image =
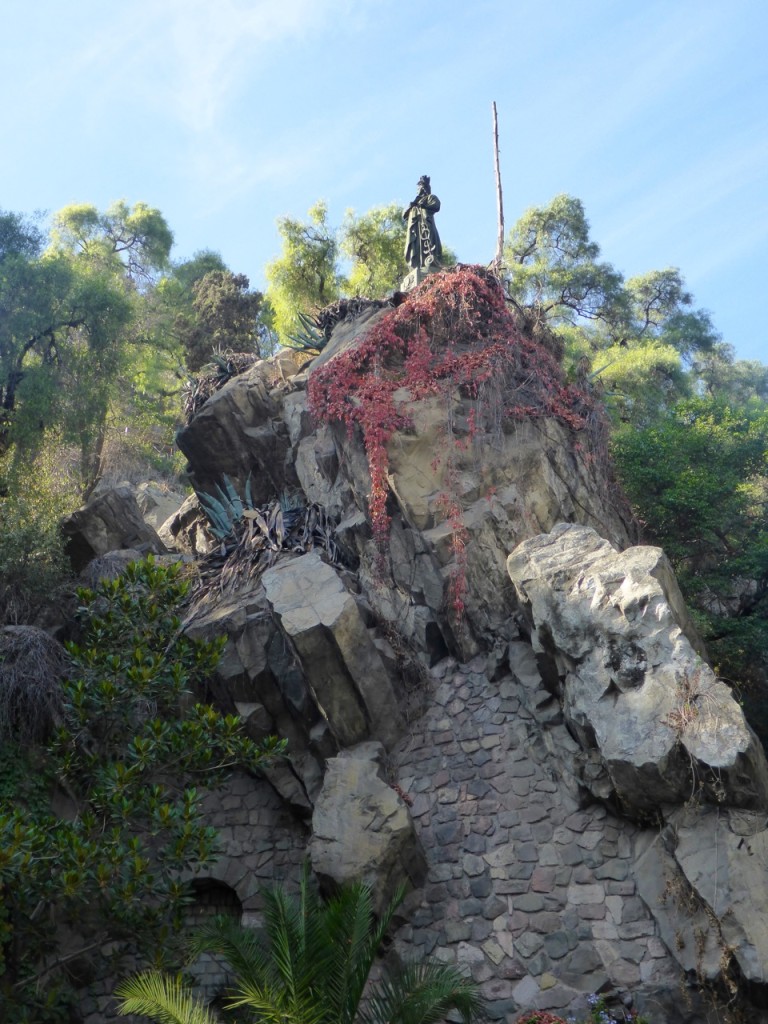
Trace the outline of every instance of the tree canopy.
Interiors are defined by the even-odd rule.
[[[299,328],[298,313],[316,311],[339,297],[342,279],[337,265],[338,245],[335,233],[329,225],[327,204],[321,201],[309,209],[307,222],[285,217],[278,219],[278,229],[282,239],[283,249],[281,255],[266,266],[266,274],[269,285],[267,295],[273,314],[274,327],[284,344]]]
[[[392,292],[397,288],[407,269],[404,258],[406,231],[401,207],[395,203],[387,206],[376,207],[364,214],[357,216],[353,210],[347,210],[340,232],[341,237],[340,252],[352,263],[344,285],[349,293],[356,296],[380,297]]]
[[[73,412],[87,413],[94,421],[102,414],[109,381],[119,360],[120,339],[132,316],[131,298],[114,278],[100,268],[79,262],[60,252],[31,257],[13,253],[0,260],[0,452],[11,444],[28,445],[42,430],[56,422],[71,431]],[[77,408],[73,408],[71,391],[65,388],[66,381],[78,380]]]
[[[77,254],[91,261],[117,268],[121,266],[133,282],[142,283],[168,267],[173,238],[172,233],[160,211],[140,201],[131,206],[121,199],[102,212],[91,204],[71,204],[54,215],[51,236],[52,250]]]
[[[610,264],[598,262],[599,246],[589,237],[589,226],[581,201],[568,195],[558,195],[548,206],[529,209],[511,229],[505,248],[505,257],[508,265],[510,294],[521,304],[536,309],[542,317],[554,324],[573,323],[580,319],[605,320],[617,315],[622,303],[621,291],[622,277]]]

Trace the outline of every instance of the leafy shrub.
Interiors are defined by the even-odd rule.
[[[618,472],[642,523],[647,541],[662,546],[675,567],[684,596],[698,611],[697,619],[716,669],[730,680],[761,685],[764,694],[768,657],[768,524],[765,498],[768,473],[768,415],[762,402],[737,406],[716,398],[700,397],[680,402],[669,416],[644,429],[623,428],[614,433],[613,444]],[[723,598],[740,591],[745,596],[728,615]],[[764,710],[760,737],[768,741]]]
[[[105,972],[104,956],[115,960],[128,953],[162,964],[173,960],[189,885],[183,880],[216,857],[216,834],[203,820],[195,781],[215,782],[235,764],[253,770],[283,747],[273,739],[257,746],[245,736],[238,719],[194,701],[194,694],[215,668],[223,643],[192,640],[183,634],[178,613],[188,589],[176,566],[162,567],[150,560],[130,564],[122,577],[79,592],[84,631],[82,643],[69,645],[70,668],[62,684],[63,720],[46,747],[19,751],[20,764],[42,781],[65,813],[55,814],[50,801],[31,807],[20,801],[20,791],[0,794],[0,881],[6,918],[0,926],[0,954],[5,960],[0,982],[0,1017],[7,1022],[55,1020],[68,986],[68,969],[77,962]],[[66,935],[67,953],[58,945]]]
[[[21,472],[0,463],[0,605],[0,624],[16,624],[30,622],[60,584],[68,578],[70,572],[58,526],[60,519],[73,506],[74,496],[64,480],[55,478],[42,455]]]

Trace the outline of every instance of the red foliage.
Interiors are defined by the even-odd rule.
[[[517,1024],[566,1024],[566,1021],[560,1016],[551,1013],[547,1011],[533,1011],[517,1019]]]
[[[542,346],[520,334],[506,306],[502,290],[495,278],[481,267],[460,266],[429,277],[398,306],[379,320],[356,347],[338,356],[312,374],[309,385],[309,408],[319,420],[344,422],[351,431],[356,424],[361,428],[371,476],[369,514],[375,539],[382,551],[388,536],[387,494],[388,443],[395,432],[413,426],[407,414],[394,403],[394,393],[405,387],[414,401],[441,394],[449,400],[457,388],[468,398],[477,398],[491,382],[501,382],[505,416],[512,419],[553,415],[576,430],[584,427],[593,407],[585,392],[565,383],[560,366]],[[454,497],[446,502],[446,516],[454,526],[454,548],[457,564],[451,598],[458,614],[463,607],[463,591],[458,580],[464,578],[461,556],[466,539],[459,502]],[[474,409],[470,414],[470,440],[477,429]],[[451,437],[454,447],[466,447],[467,443]]]

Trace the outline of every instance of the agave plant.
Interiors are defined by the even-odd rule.
[[[222,478],[222,485],[215,484],[216,495],[212,495],[205,492],[196,492],[199,501],[208,518],[211,531],[217,539],[224,541],[233,536],[235,529],[235,524],[243,519],[244,512],[253,508],[251,492],[251,480],[250,473],[245,483],[244,498],[241,498],[228,476],[224,474]]]
[[[378,921],[373,914],[371,890],[363,884],[351,886],[324,903],[313,891],[305,874],[298,898],[287,894],[280,885],[264,893],[264,933],[244,928],[230,919],[218,918],[198,934],[192,952],[220,954],[229,964],[234,978],[225,1010],[238,1012],[238,1019],[261,1024],[436,1024],[452,1009],[468,1024],[482,1017],[484,1007],[476,985],[449,965],[431,962],[407,964],[400,972],[369,983],[369,976],[391,918],[404,894],[401,890]],[[213,1024],[217,1019],[202,1001],[193,999],[176,978],[148,971],[122,983],[117,991],[120,1014],[142,1013],[161,1024]]]
[[[329,340],[328,334],[321,329],[317,319],[303,312],[299,312],[298,317],[300,329],[297,333],[289,336],[290,347],[303,352],[314,353],[320,353]]]

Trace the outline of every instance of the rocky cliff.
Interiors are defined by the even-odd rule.
[[[214,686],[219,701],[242,714],[255,737],[275,731],[289,740],[289,754],[261,780],[240,777],[210,799],[211,820],[221,828],[226,848],[211,881],[231,888],[245,916],[259,913],[258,884],[294,875],[306,852],[324,885],[365,877],[383,901],[402,878],[412,886],[393,947],[402,957],[427,954],[462,965],[482,986],[493,1019],[513,1020],[524,1008],[583,1013],[587,994],[599,990],[616,1006],[635,1007],[656,1024],[726,1019],[728,1002],[748,1005],[753,1019],[762,1019],[768,946],[762,903],[768,900],[768,766],[729,689],[713,675],[661,550],[635,546],[635,529],[611,472],[599,410],[588,393],[565,382],[556,361],[507,310],[492,277],[468,267],[433,277],[396,307],[371,306],[353,321],[338,324],[324,353],[312,362],[285,350],[232,380],[208,400],[178,437],[197,492],[251,498],[229,508],[233,530],[214,543],[193,503],[166,523],[160,534],[182,551],[212,550],[202,577],[221,583],[202,592],[187,627],[199,635],[227,634],[228,643]]]

